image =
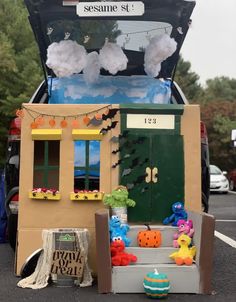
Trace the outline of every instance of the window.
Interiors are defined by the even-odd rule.
[[[217,166],[211,165],[210,166],[210,174],[213,175],[221,175],[222,173],[222,172]]]
[[[34,173],[33,184],[34,188],[48,188],[59,189],[59,170],[60,148],[60,140],[34,140]]]
[[[79,190],[89,190],[91,191],[95,190],[99,190],[100,168],[100,141],[94,140],[78,140],[74,142],[74,189]]]
[[[57,42],[65,39],[65,33],[68,33],[71,40],[75,40],[89,50],[99,49],[103,47],[106,38],[108,38],[110,42],[114,42],[121,46],[123,49],[143,52],[150,40],[154,36],[166,33],[170,35],[172,31],[172,25],[168,23],[164,22],[137,20],[115,20],[109,19],[86,20],[82,18],[75,18],[74,20],[60,19],[49,22],[47,25],[48,38],[50,39],[50,43]]]

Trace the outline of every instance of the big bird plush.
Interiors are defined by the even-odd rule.
[[[173,259],[177,265],[192,265],[194,257],[195,257],[196,253],[196,248],[197,247],[193,246],[189,248],[190,242],[191,244],[191,239],[188,235],[182,234],[178,239],[177,241],[180,247],[178,251],[171,254],[169,257]]]

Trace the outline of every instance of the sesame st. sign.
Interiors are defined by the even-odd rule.
[[[108,16],[139,16],[144,14],[144,3],[140,1],[119,1],[117,2],[103,1],[101,2],[79,2],[77,5],[77,14],[81,17],[87,17]]]

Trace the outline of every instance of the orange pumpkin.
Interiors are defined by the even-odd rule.
[[[55,119],[54,118],[49,120],[49,125],[52,127],[54,127],[56,123]]]
[[[36,118],[35,121],[39,126],[45,125],[44,124],[44,118],[41,116],[40,116]]]
[[[75,119],[71,122],[72,128],[78,128],[79,127],[79,123],[77,119]]]
[[[97,120],[101,120],[102,119],[102,115],[98,113],[95,114],[95,119]]]
[[[83,119],[84,124],[88,126],[88,125],[90,122],[90,118],[86,115]]]
[[[137,238],[139,247],[150,247],[148,248],[158,247],[161,245],[162,241],[162,239],[161,232],[157,230],[151,230],[150,226],[147,224],[146,223],[147,229],[148,230],[140,231],[139,232]]]
[[[34,120],[31,124],[31,129],[35,129],[38,128],[38,125]]]
[[[60,123],[60,124],[62,128],[66,128],[68,124],[66,120],[64,118]]]

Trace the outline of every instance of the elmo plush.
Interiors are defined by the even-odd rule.
[[[124,266],[128,265],[132,262],[136,262],[137,261],[137,257],[135,255],[124,252],[125,246],[124,241],[123,241],[119,238],[113,238],[113,240],[110,246],[111,256],[112,265],[115,266]]]

